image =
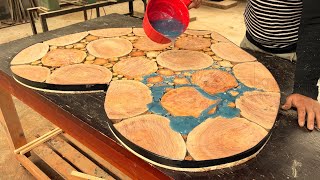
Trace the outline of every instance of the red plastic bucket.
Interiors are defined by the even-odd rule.
[[[152,26],[151,22],[159,21],[168,19],[172,18],[176,20],[182,24],[183,26],[183,32],[186,30],[189,24],[190,19],[189,18],[189,11],[187,7],[191,4],[191,0],[150,0],[147,6],[143,22],[143,27],[146,34],[152,41],[163,44],[172,42],[171,41],[171,40],[159,32]]]

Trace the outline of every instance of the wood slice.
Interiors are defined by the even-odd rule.
[[[196,51],[205,49],[210,47],[211,43],[210,39],[198,37],[182,37],[175,41],[175,47],[188,50],[194,50]]]
[[[218,41],[219,42],[224,42],[229,43],[230,41],[230,43],[232,42],[220,34],[216,32],[212,32],[211,34],[211,38],[214,40]]]
[[[147,37],[142,37],[138,39],[133,45],[135,47],[140,50],[147,51],[152,51],[163,50],[170,46],[171,44],[172,43],[164,44],[160,44],[155,42],[151,40]]]
[[[124,36],[129,34],[132,33],[132,28],[106,28],[108,29],[103,29],[93,30],[89,31],[89,34],[100,37],[107,37],[105,38],[113,37]]]
[[[280,104],[280,95],[279,93],[269,92],[263,92],[256,91],[252,92],[248,92],[244,93],[244,95],[236,100],[236,107],[240,109],[241,115],[251,121],[267,129],[271,129],[275,123],[276,117],[278,113],[278,109]]]
[[[133,28],[133,33],[137,36],[147,36],[145,33],[144,29],[142,28]]]
[[[33,62],[42,58],[47,53],[49,49],[49,45],[42,43],[37,43],[23,50],[16,55],[11,62],[11,65],[15,65],[26,64]]]
[[[215,101],[217,100],[211,100],[206,98],[199,92],[194,88],[192,87],[182,87],[170,91],[164,94],[162,98],[161,99],[161,105],[174,116],[188,116],[199,117],[203,111],[207,109],[211,105],[217,102]]]
[[[189,29],[184,32],[185,33],[191,35],[201,36],[210,34],[211,32],[212,34],[212,31],[202,30],[195,30]]]
[[[87,49],[89,53],[97,57],[106,59],[116,57],[120,57],[124,56],[128,54],[132,51],[133,47],[131,42],[129,40],[117,38],[103,38],[105,39],[101,39],[90,42],[87,46]]]
[[[50,73],[50,69],[45,67],[38,66],[24,65],[19,65],[17,66],[11,66],[11,71],[15,74],[26,79],[37,82],[43,82],[49,77]]]
[[[233,67],[233,72],[235,76],[238,80],[244,84],[249,87],[260,89],[271,92],[280,92],[279,86],[273,76],[265,66],[259,62],[250,62],[246,63],[238,64],[237,65]]]
[[[218,93],[224,92],[230,89],[238,86],[238,84],[236,80],[232,75],[227,72],[219,70],[202,70],[200,71],[195,72],[197,73],[192,74],[192,82],[202,88],[207,93],[212,95]]]
[[[218,56],[223,59],[233,62],[239,63],[244,62],[256,61],[256,58],[251,55],[234,44],[232,43],[228,43],[222,42],[220,43],[212,44],[211,47],[212,51]]]
[[[132,80],[120,80],[116,81],[111,81],[110,85],[106,94],[105,105],[105,109],[107,116],[111,119],[123,119],[133,117],[141,114],[147,111],[148,109],[147,105],[152,102],[152,98],[150,89],[147,86],[140,82]]]
[[[213,61],[211,57],[208,55],[204,53],[195,51],[183,50],[172,50],[161,53],[157,58],[157,60],[158,64],[169,69],[176,71],[193,70],[197,70],[206,68],[212,65]]]
[[[123,75],[128,78],[135,78],[144,76],[156,72],[158,69],[157,63],[148,59],[144,57],[133,57],[123,60],[122,60],[114,65],[113,67],[113,71],[119,74]]]
[[[75,64],[83,62],[87,55],[86,54],[84,51],[73,49],[57,49],[49,52],[43,57],[41,61],[43,65],[53,67],[58,67],[68,65]]]
[[[261,127],[243,118],[239,118],[227,119],[219,117],[212,119],[211,117],[192,130],[189,134],[187,138],[187,149],[191,156],[196,160],[209,160],[223,158],[238,154],[243,152],[255,146],[267,135],[267,131]]]
[[[77,33],[64,36],[52,39],[44,42],[46,44],[54,46],[64,46],[76,43],[80,41],[84,38],[90,33],[86,32],[79,32],[81,33]]]
[[[67,84],[71,85],[80,84],[106,84],[110,82],[112,78],[112,72],[106,68],[98,65],[86,64],[77,64],[73,65],[70,65],[62,67],[54,71],[49,77],[47,81],[48,83],[57,84]]]
[[[117,130],[125,137],[132,142],[145,149],[159,155],[170,159],[177,160],[183,160],[186,154],[186,145],[181,135],[171,129],[170,124],[170,120],[164,117],[158,115],[151,114],[147,115],[143,115],[128,119],[114,125]]]

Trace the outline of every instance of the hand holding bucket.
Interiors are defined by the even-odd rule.
[[[145,32],[149,38],[155,42],[163,44],[168,43],[175,39],[180,35],[187,29],[189,22],[189,12],[188,7],[191,3],[191,0],[150,0],[147,6],[143,22],[143,27]]]

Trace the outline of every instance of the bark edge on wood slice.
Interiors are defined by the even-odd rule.
[[[133,80],[120,80],[116,81],[111,82],[106,95],[104,106],[105,106],[105,110],[109,119],[115,119],[113,120],[122,119],[133,117],[142,114],[148,110],[148,104],[152,102],[152,97],[150,89],[144,84],[140,82]]]
[[[109,38],[110,37],[124,36],[129,34],[132,33],[132,28],[108,28],[104,29],[100,29],[88,31],[90,32],[88,33],[94,36],[103,37]]]
[[[49,45],[42,43],[39,43],[35,44],[26,48],[20,52],[12,59],[11,64],[11,65],[15,65],[26,64],[33,62],[45,56],[49,49]]]
[[[86,64],[74,64],[76,65],[72,65],[64,66],[56,70],[51,74],[47,80],[47,83],[58,84],[74,85],[79,84],[106,84],[110,82],[112,78],[112,72],[106,68],[98,65]]]
[[[236,107],[240,109],[240,114],[244,117],[253,122],[269,130],[273,127],[274,123],[275,123],[279,108],[280,102],[280,93],[268,92],[252,91],[254,92],[247,92],[242,96],[236,100]]]
[[[196,51],[205,49],[210,47],[211,43],[210,39],[199,37],[180,37],[182,38],[177,39],[175,43],[175,47],[182,49],[188,50],[192,50]]]
[[[174,71],[194,70],[198,70],[206,68],[212,65],[213,63],[213,59],[208,55],[204,53],[195,51],[185,50],[172,50],[161,53],[156,59],[160,66],[170,69]]]
[[[212,44],[211,47],[212,51],[218,56],[223,59],[233,62],[237,63],[246,62],[256,61],[256,58],[251,55],[239,47],[232,43],[220,42],[221,43]]]
[[[219,41],[217,42],[222,42],[231,43],[231,41],[227,39],[227,38],[216,32],[212,32],[211,34],[211,38],[214,40]]]
[[[54,46],[64,46],[76,43],[77,42],[78,42],[84,38],[90,33],[86,32],[81,32],[79,33],[78,33],[67,35],[60,37],[49,40],[44,42],[46,44]]]
[[[133,28],[133,33],[137,36],[147,36],[145,33],[144,29],[142,28]]]
[[[232,156],[243,152],[255,146],[262,140],[267,136],[268,132],[263,128],[243,118],[237,118],[228,119],[220,117],[215,118],[210,118],[206,120],[190,132],[187,138],[187,149],[191,156],[196,160],[209,160],[222,158]]]
[[[204,30],[199,30],[191,29],[187,29],[184,33],[189,35],[193,35],[200,36],[207,35],[212,33],[212,31]]]
[[[170,126],[170,120],[164,117],[159,115],[150,114],[148,115],[143,115],[124,120],[119,123],[114,124],[115,128],[125,137],[132,142],[141,147],[147,150],[163,157],[175,160],[183,160],[186,154],[186,145],[182,137],[179,133],[172,130]]]
[[[131,57],[133,58],[128,58],[120,61],[113,66],[113,71],[116,73],[123,75],[128,78],[135,78],[142,77],[146,75],[148,75],[157,71],[158,69],[157,63],[148,59],[144,57]]]
[[[224,92],[230,89],[238,86],[237,80],[232,75],[227,72],[224,71],[211,69],[212,70],[201,70],[196,72],[192,74],[192,82],[200,87],[206,92],[211,95]]]
[[[237,65],[233,67],[233,72],[236,78],[241,82],[247,86],[253,88],[261,89],[265,91],[274,92],[280,92],[279,86],[273,76],[265,66],[259,62],[248,62],[246,63],[237,64]]]
[[[164,94],[161,99],[161,104],[168,112],[174,116],[192,116],[196,118],[200,116],[202,112],[218,101],[216,100],[212,100],[205,97],[193,87],[183,87],[175,89],[174,89]]]
[[[49,77],[50,73],[50,69],[45,67],[38,66],[24,65],[18,65],[16,66],[11,66],[11,71],[15,74],[23,78],[27,79],[31,81],[40,82],[44,82]]]
[[[154,42],[150,39],[147,37],[142,37],[140,38],[132,45],[136,48],[143,51],[156,51],[163,50],[170,46],[171,44],[172,43],[165,44],[161,44]]]
[[[42,64],[46,66],[55,67],[59,67],[67,65],[75,64],[83,62],[87,55],[84,51],[73,49],[58,49],[48,52],[41,60]]]
[[[104,39],[100,39],[90,42],[86,47],[89,53],[97,57],[107,59],[116,57],[120,57],[124,56],[128,54],[132,51],[133,47],[131,42],[129,40],[118,38],[102,38]]]

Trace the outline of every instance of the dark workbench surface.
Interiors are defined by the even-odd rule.
[[[296,115],[294,111],[285,112],[280,110],[277,122],[270,140],[257,157],[242,165],[231,168],[207,172],[197,173],[176,172],[159,168],[164,173],[176,179],[200,178],[203,179],[213,178],[232,179],[288,179],[296,177],[303,179],[318,179],[320,176],[320,132],[309,132],[305,129],[299,128],[297,124]],[[12,76],[11,72],[9,69],[11,59],[19,52],[23,49],[38,42],[40,42],[60,36],[93,29],[117,27],[129,27],[134,26],[141,27],[141,20],[116,14],[110,15],[80,23],[56,30],[40,34],[15,41],[6,44],[0,45],[0,72]],[[78,118],[98,131],[114,139],[108,127],[107,118],[103,106],[105,93],[77,94],[59,94],[34,91],[44,98],[54,103],[61,108]],[[282,94],[282,103],[284,97],[291,92],[293,81],[293,75],[294,65],[289,62],[267,55],[259,53],[252,53],[266,66],[275,77],[280,86]]]

